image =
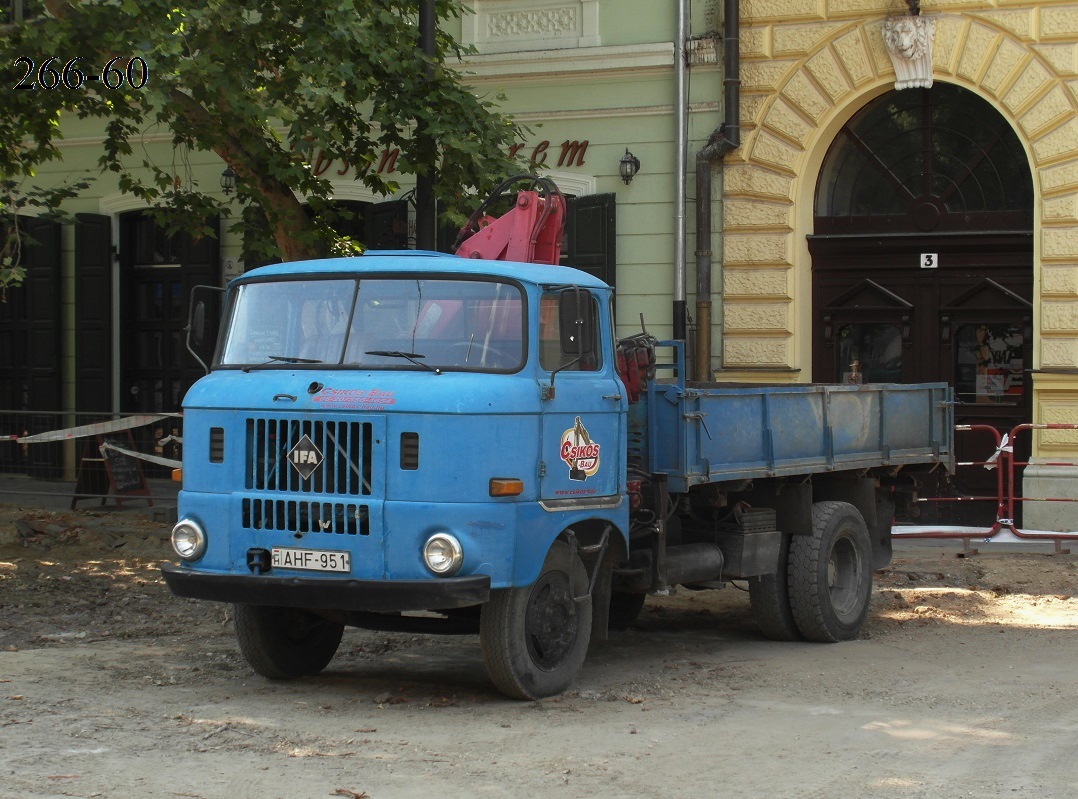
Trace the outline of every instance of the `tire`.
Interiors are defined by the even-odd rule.
[[[615,631],[624,631],[630,628],[640,615],[647,595],[643,593],[634,593],[619,591],[611,592],[608,622],[608,629]]]
[[[318,674],[327,666],[336,652],[342,638],[344,626],[327,620],[307,610],[236,604],[234,608],[235,628],[240,649],[248,663],[257,674],[272,680],[285,680]]]
[[[481,611],[480,638],[484,660],[490,678],[499,691],[510,697],[523,700],[544,698],[561,693],[572,683],[585,658],[591,634],[592,612],[590,596],[578,603],[572,598],[585,595],[588,587],[587,574],[579,558],[572,556],[568,545],[556,540],[548,553],[538,578],[530,587],[496,590]]]
[[[779,556],[778,569],[775,574],[752,577],[748,581],[751,607],[757,627],[764,636],[772,640],[781,641],[800,641],[804,639],[795,621],[790,605],[790,598],[788,580],[788,564],[791,536],[783,534]]]
[[[872,550],[870,537],[864,519],[855,507],[845,502],[827,501],[814,504],[812,510],[812,536],[795,536],[791,539],[788,569],[790,606],[797,628],[808,641],[833,642],[851,640],[857,637],[867,614],[872,586]]]

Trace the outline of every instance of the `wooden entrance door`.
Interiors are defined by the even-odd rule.
[[[1032,418],[1027,370],[1032,366],[1032,182],[1029,167],[1014,131],[986,102],[960,87],[938,84],[933,89],[893,92],[867,105],[842,128],[825,159],[817,189],[814,234],[808,238],[813,270],[813,379],[819,381],[946,381],[956,388],[956,423],[988,424],[1003,432]],[[940,491],[987,496],[995,492],[995,473],[979,467],[960,471],[953,485],[935,486]],[[990,503],[953,503],[930,515],[956,523],[991,524],[996,508]],[[962,434],[956,439],[959,461],[984,460],[992,453],[991,438]]]
[[[62,418],[57,413],[61,407],[60,365],[61,361],[60,310],[60,224],[44,219],[20,218],[20,226],[28,238],[23,244],[20,263],[27,270],[22,285],[8,289],[0,305],[0,417],[1,433],[10,435],[38,433],[61,427]],[[41,444],[21,446],[8,441],[0,454],[0,473],[23,473],[42,478],[60,477],[62,452],[58,444]]]
[[[134,412],[179,412],[185,392],[204,372],[186,348],[185,329],[190,291],[194,285],[220,285],[221,275],[217,239],[207,236],[196,240],[185,234],[169,236],[147,215],[136,213],[121,218],[121,409]],[[218,314],[210,312],[207,321],[215,322]]]

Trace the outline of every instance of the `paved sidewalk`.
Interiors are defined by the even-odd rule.
[[[0,504],[49,510],[70,510],[75,492],[75,481],[41,480],[19,475],[0,475]],[[162,479],[147,479],[146,483],[152,502],[152,507],[146,497],[136,496],[106,497],[103,504],[101,498],[81,498],[75,505],[76,509],[113,511],[146,515],[159,521],[172,522],[175,517],[179,483]]]

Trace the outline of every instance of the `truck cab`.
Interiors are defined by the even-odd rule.
[[[560,692],[583,658],[591,625],[589,587],[600,564],[627,558],[628,506],[625,495],[627,401],[616,367],[610,288],[584,272],[565,267],[483,261],[425,252],[407,251],[261,267],[233,281],[228,288],[222,331],[210,372],[185,396],[183,482],[173,540],[180,562],[163,570],[168,586],[178,595],[235,603],[240,647],[255,670],[274,679],[318,672],[332,656],[344,625],[407,628],[409,611],[433,611],[448,624],[467,625],[483,617],[487,668],[507,673],[494,679],[510,695],[529,696]],[[490,611],[491,599],[544,580],[550,590],[519,607]],[[512,631],[522,612],[549,619],[545,629]],[[522,644],[533,653],[522,670],[512,652]],[[565,635],[567,619],[579,635]]]

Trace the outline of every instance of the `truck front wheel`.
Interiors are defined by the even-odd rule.
[[[235,629],[242,654],[256,673],[269,679],[284,680],[317,674],[326,667],[336,652],[343,635],[343,625],[334,623],[306,610],[294,608],[285,608],[236,604],[234,608]]]
[[[570,685],[584,661],[590,639],[592,620],[591,598],[587,595],[588,580],[584,565],[565,543],[557,540],[550,549],[538,578],[531,586],[495,591],[481,610],[480,637],[485,664],[491,680],[502,693],[517,699],[539,699],[561,693]]]
[[[790,607],[798,629],[807,640],[820,642],[834,642],[853,639],[857,637],[868,611],[872,584],[872,547],[867,527],[859,511],[849,503],[833,501],[815,503],[812,508],[813,535],[793,536],[790,543],[788,571]]]

